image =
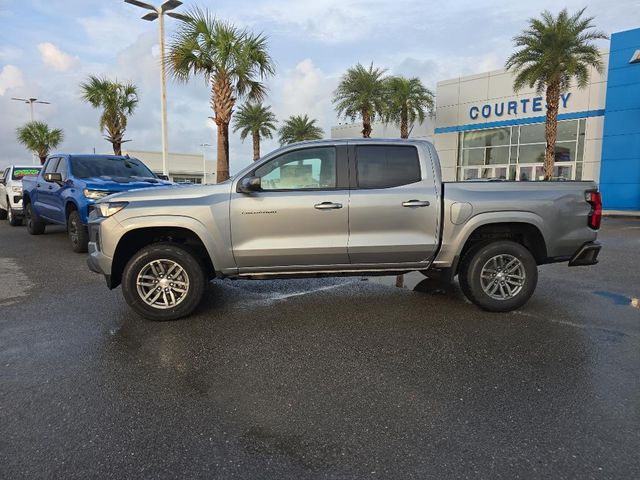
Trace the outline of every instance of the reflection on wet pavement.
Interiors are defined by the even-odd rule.
[[[593,293],[597,295],[611,300],[614,304],[619,305],[629,305],[636,308],[640,308],[640,298],[632,298],[621,294],[605,291],[598,290],[593,292]]]
[[[413,272],[404,275],[403,287],[398,287],[419,292],[440,295],[446,295],[452,293],[456,288],[455,284],[442,282],[426,277],[421,272]],[[373,283],[396,287],[396,275],[392,276],[378,276],[364,277],[362,279]]]

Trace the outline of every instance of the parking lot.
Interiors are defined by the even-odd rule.
[[[444,289],[415,273],[406,277],[407,289],[394,288],[395,278],[264,281],[213,281],[206,301],[190,319],[155,324],[131,314],[118,290],[108,291],[102,277],[88,272],[84,255],[72,253],[64,230],[50,227],[46,236],[32,237],[23,229],[0,224],[0,477],[5,478],[293,478],[638,478],[640,474],[640,313],[640,219],[606,218],[600,238],[605,245],[599,266],[568,268],[566,264],[541,266],[538,290],[526,307],[509,314],[487,313],[464,301],[457,288]]]

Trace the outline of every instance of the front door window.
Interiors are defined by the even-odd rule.
[[[336,151],[334,147],[323,147],[321,148],[312,148],[286,153],[256,169],[255,176],[260,177],[262,190],[267,191],[336,189]]]

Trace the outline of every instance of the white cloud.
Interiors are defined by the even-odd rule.
[[[22,53],[20,49],[6,45],[2,45],[4,46],[0,46],[0,60],[8,61],[12,61],[18,59]]]
[[[38,49],[44,64],[58,71],[64,71],[68,70],[79,62],[79,58],[68,54],[62,51],[53,44],[48,42],[38,44]]]
[[[24,84],[24,79],[22,71],[17,67],[13,65],[5,65],[0,73],[0,95],[4,96],[5,92],[10,89],[23,86]]]
[[[322,125],[327,119],[327,110],[335,84],[335,80],[329,77],[316,67],[311,59],[305,59],[297,64],[282,83],[281,101],[278,109],[282,119],[291,115],[302,115],[307,114],[312,118],[318,119]]]

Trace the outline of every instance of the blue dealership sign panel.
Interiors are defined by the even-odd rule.
[[[604,207],[608,209],[640,210],[640,62],[633,62],[640,47],[640,28],[617,33],[611,35],[610,60],[608,73],[600,180],[600,186],[603,196]]]

